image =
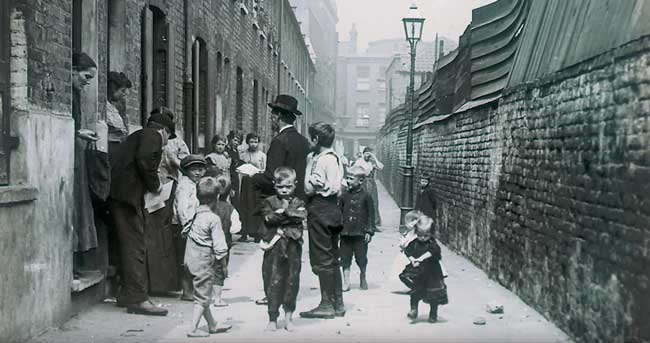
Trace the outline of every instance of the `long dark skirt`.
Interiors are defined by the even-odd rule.
[[[375,219],[375,225],[381,225],[381,220],[379,211],[377,186],[374,177],[367,177],[365,180],[365,186],[366,190],[371,196],[373,202]]]
[[[147,250],[147,259],[149,283],[149,291],[155,293],[159,293],[179,290],[178,258],[176,254],[176,248],[178,236],[176,230],[178,228],[172,225],[173,209],[173,205],[176,183],[172,190],[172,196],[166,202],[165,207],[153,213],[149,213],[144,209],[145,229],[145,239]]]
[[[246,235],[256,236],[260,235],[261,217],[257,214],[259,205],[261,202],[261,197],[259,193],[256,189],[252,177],[244,176],[241,184],[240,207],[240,216],[242,224],[242,229],[239,234]]]

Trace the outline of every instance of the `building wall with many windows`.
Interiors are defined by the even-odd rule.
[[[78,293],[72,293],[74,212],[73,204],[75,123],[72,117],[72,52],[78,50],[89,54],[98,64],[97,76],[84,90],[81,97],[82,126],[96,131],[100,137],[97,148],[106,149],[107,127],[105,123],[108,71],[124,72],[134,84],[121,107],[126,111],[132,131],[141,127],[152,108],[165,105],[175,110],[178,135],[184,138],[193,151],[204,152],[211,136],[234,129],[261,134],[263,143],[269,143],[271,135],[268,104],[278,92],[291,94],[299,99],[303,113],[311,114],[309,86],[314,83],[315,71],[297,21],[288,1],[250,0],[58,0],[45,2],[33,0],[5,0],[0,3],[0,152],[0,242],[1,274],[0,341],[20,342],[38,334],[48,327],[62,322],[83,302],[96,301],[103,296],[107,261],[105,228],[97,228],[100,246],[87,256],[103,274],[98,283]]]

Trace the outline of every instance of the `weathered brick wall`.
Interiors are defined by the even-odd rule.
[[[436,217],[440,238],[453,249],[468,257],[502,284],[509,288],[580,342],[644,342],[650,340],[649,307],[650,231],[650,36],[532,83],[507,90],[496,108],[486,107],[471,110],[416,130],[417,174],[428,173],[437,194],[438,206]],[[397,128],[393,128],[380,142],[380,159],[393,159]],[[395,161],[382,174],[382,180],[394,188],[399,182]]]

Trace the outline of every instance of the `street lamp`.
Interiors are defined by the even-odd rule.
[[[415,93],[415,81],[416,47],[422,36],[423,26],[425,19],[420,16],[417,4],[412,4],[409,9],[408,16],[402,19],[405,31],[406,39],[409,43],[410,47],[411,66],[410,67],[410,82],[407,91],[409,95],[410,103],[410,110],[408,124],[406,150],[406,162],[403,166],[403,183],[400,219],[400,229],[404,229],[404,222],[405,214],[413,209],[413,185],[414,167],[412,162],[413,148],[413,129]]]

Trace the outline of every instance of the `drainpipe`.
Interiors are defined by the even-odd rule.
[[[183,105],[184,119],[183,123],[184,137],[185,142],[189,145],[190,150],[194,153],[197,149],[192,138],[192,132],[195,130],[192,128],[193,108],[193,91],[192,68],[192,40],[190,30],[191,21],[190,8],[190,0],[184,0],[184,28],[185,50],[184,59],[185,65],[183,87]]]
[[[282,68],[281,64],[282,56],[281,52],[282,30],[284,11],[284,6],[285,0],[280,0],[280,12],[278,29],[277,52],[278,50],[277,69],[277,95],[281,94],[281,72]]]

